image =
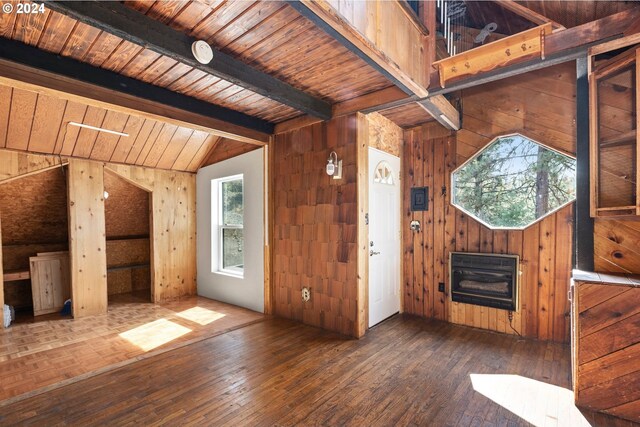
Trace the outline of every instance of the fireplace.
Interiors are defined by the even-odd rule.
[[[452,252],[450,258],[451,301],[459,302],[513,311],[518,311],[518,291],[519,259],[518,255],[487,254]]]

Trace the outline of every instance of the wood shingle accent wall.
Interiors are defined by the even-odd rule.
[[[356,127],[357,117],[353,115],[309,126],[275,136],[272,153],[274,164],[271,172],[274,195],[273,247],[274,314],[348,335],[356,335],[357,311],[357,249],[358,223],[357,218]],[[330,151],[336,151],[339,159],[343,161],[343,179],[335,180],[324,172]],[[311,287],[311,298],[309,302],[302,302],[301,287]]]
[[[577,348],[575,389],[577,405],[589,408],[638,422],[640,418],[640,369],[637,361],[640,354],[640,287],[576,282],[576,303],[574,307],[576,319]]]
[[[403,284],[405,311],[422,316],[480,328],[546,340],[567,341],[569,337],[569,309],[567,297],[572,263],[573,203],[523,231],[492,231],[450,205],[450,173],[460,164],[473,155],[497,136],[518,132],[564,152],[573,153],[575,148],[575,72],[573,65],[568,64],[483,86],[466,91],[463,98],[463,128],[453,136],[435,123],[405,131],[403,175],[404,183],[403,230],[408,230],[410,221],[415,218],[422,223],[422,233],[405,233],[403,244],[404,279]],[[509,323],[507,311],[449,302],[448,255],[452,251],[516,254],[520,256],[520,309]],[[408,195],[411,186],[430,186],[429,212],[411,213]],[[438,283],[445,283],[446,294],[438,292]]]

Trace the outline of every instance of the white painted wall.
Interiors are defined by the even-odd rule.
[[[259,312],[264,312],[264,160],[265,150],[262,148],[200,169],[197,173],[196,185],[197,193],[196,205],[197,217],[197,291],[198,295],[247,308]],[[212,226],[212,179],[213,180],[243,173],[244,207],[244,278],[214,272],[217,256],[217,228]],[[218,212],[213,212],[214,217]]]

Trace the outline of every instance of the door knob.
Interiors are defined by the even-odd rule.
[[[380,254],[380,252],[372,250],[370,250],[370,256],[376,255]]]

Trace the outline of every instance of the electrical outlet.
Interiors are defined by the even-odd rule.
[[[444,282],[439,282],[438,287],[438,291],[444,293],[445,291],[445,286]]]
[[[306,287],[303,287],[302,290],[302,300],[303,302],[307,302],[310,300],[311,296],[311,289]]]

